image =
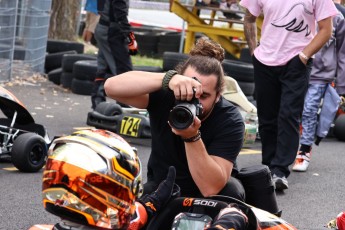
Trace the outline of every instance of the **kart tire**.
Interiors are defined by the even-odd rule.
[[[222,64],[224,71],[225,74],[233,78],[237,81],[248,82],[254,82],[254,72],[253,65],[242,61],[230,60],[227,59],[223,61]]]
[[[54,69],[59,68],[62,66],[62,60],[64,55],[67,54],[76,54],[76,51],[72,50],[70,51],[66,51],[55,53],[48,54],[50,53],[48,53],[45,57],[45,61],[44,66],[46,74],[47,73]]]
[[[184,61],[188,58],[188,55],[183,53],[173,52],[164,52],[163,57],[163,71],[166,72],[166,71],[175,69],[177,65]]]
[[[56,68],[58,69],[51,70],[48,74],[48,80],[52,82],[57,85],[60,85],[60,81],[62,72],[62,68]]]
[[[74,78],[73,77],[71,84],[71,89],[72,93],[80,95],[91,95],[94,84],[94,82],[92,81],[85,80],[81,80]]]
[[[25,133],[18,136],[14,141],[11,153],[11,159],[13,164],[19,171],[24,172],[37,172],[45,165],[47,157],[47,146],[43,138],[37,134],[29,132],[30,133]]]
[[[70,89],[72,84],[72,79],[73,81],[74,74],[70,72],[62,72],[60,79],[60,82],[63,88]]]
[[[67,54],[63,56],[62,61],[62,68],[64,72],[73,72],[73,66],[75,62],[83,60],[97,60],[97,58],[95,55],[85,54]]]
[[[55,53],[73,50],[80,54],[84,53],[84,44],[79,42],[69,41],[52,39],[48,39],[47,44],[46,51],[49,53]]]
[[[95,111],[103,115],[108,116],[112,116],[119,115],[123,113],[122,108],[121,106],[113,102],[101,102],[96,106]]]
[[[345,114],[340,114],[336,119],[334,123],[333,133],[336,138],[341,141],[345,141]]]
[[[73,66],[73,70],[74,78],[79,80],[94,81],[96,75],[97,69],[97,60],[82,60],[75,62]]]

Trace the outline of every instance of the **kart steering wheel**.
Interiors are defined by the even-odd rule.
[[[228,206],[228,204],[233,203],[237,204],[243,213],[247,215],[248,219],[248,225],[246,230],[256,230],[258,225],[255,215],[249,206],[243,202],[231,197],[217,195],[209,198],[199,198],[179,197],[169,202],[163,210],[156,214],[148,224],[145,230],[150,230],[171,229],[172,224],[175,216],[182,212],[205,214],[209,216],[213,219],[216,217],[220,210]]]

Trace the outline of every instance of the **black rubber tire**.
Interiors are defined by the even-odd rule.
[[[73,68],[73,70],[74,78],[79,80],[94,81],[96,75],[97,69],[97,60],[82,60],[74,63]]]
[[[136,33],[135,36],[138,43],[138,51],[140,56],[155,57],[157,54],[157,45],[159,41],[159,39],[160,33],[152,32],[139,32],[141,33]]]
[[[184,61],[189,57],[187,54],[175,52],[164,52],[163,57],[163,71],[166,72],[166,71],[175,69],[178,64]]]
[[[133,70],[141,71],[154,72],[163,72],[163,69],[161,67],[155,66],[133,66]]]
[[[108,116],[112,116],[119,115],[123,113],[122,108],[121,106],[113,102],[101,102],[96,106],[95,111],[103,115]]]
[[[93,81],[81,80],[74,78],[73,77],[71,84],[71,91],[76,94],[81,95],[91,95],[93,87],[94,82]]]
[[[49,39],[48,38],[46,51],[49,53],[55,53],[73,50],[77,52],[75,53],[80,53],[80,54],[84,53],[84,44],[82,43],[77,42],[60,40],[53,39]]]
[[[345,141],[345,114],[340,114],[336,119],[334,123],[333,133],[336,138],[341,141]]]
[[[247,82],[254,82],[254,69],[252,64],[243,62],[241,61],[231,60],[225,59],[222,64],[224,71],[225,75],[227,75],[233,78],[238,81]]]
[[[14,166],[19,170],[23,172],[37,172],[45,165],[47,157],[47,145],[44,140],[41,136],[35,133],[29,133],[24,133],[18,136],[14,141],[11,153],[11,159]]]
[[[52,82],[57,85],[60,85],[60,80],[62,72],[62,68],[56,68],[58,69],[51,70],[48,74],[48,80]]]
[[[254,95],[255,85],[253,82],[245,82],[237,81],[237,82],[245,96],[252,96]]]
[[[76,62],[82,60],[97,60],[97,56],[96,55],[86,54],[67,54],[63,56],[62,61],[62,68],[64,72],[73,72],[73,66],[75,63]]]
[[[47,54],[45,58],[45,72],[47,73],[54,69],[59,68],[62,66],[62,60],[64,55],[67,54],[76,54],[77,52],[73,50],[69,50],[71,51],[66,51],[55,53]]]
[[[242,48],[240,53],[240,57],[239,60],[244,62],[252,64],[252,55],[250,53],[249,48]]]
[[[69,72],[62,72],[60,80],[60,84],[61,84],[63,88],[70,89],[71,87],[72,81],[74,77],[74,74]]]

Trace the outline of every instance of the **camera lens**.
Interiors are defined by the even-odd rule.
[[[177,106],[173,108],[169,115],[169,122],[174,128],[179,129],[184,129],[188,127],[193,123],[194,117],[194,116],[191,110],[190,109],[183,106]]]

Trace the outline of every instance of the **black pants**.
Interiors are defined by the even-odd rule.
[[[259,130],[262,146],[262,163],[270,168],[272,174],[289,177],[290,172],[288,167],[293,163],[297,153],[299,144],[299,126],[304,104],[304,98],[308,88],[308,82],[312,64],[311,58],[306,66],[302,63],[298,55],[293,58],[284,66],[268,66],[261,63],[253,55],[254,74],[257,108],[259,124]]]
[[[227,183],[225,186],[217,195],[220,195],[229,196],[245,202],[245,191],[241,181],[234,177],[231,177],[231,178]],[[159,183],[158,183],[154,181],[148,181],[148,182],[144,184],[144,194],[149,194],[155,191],[158,187]],[[192,197],[199,198],[203,197],[201,193],[198,191],[193,192],[193,194],[185,193],[182,187],[181,190],[181,196],[186,197]]]
[[[109,27],[108,36],[108,42],[115,62],[116,68],[116,75],[118,75],[131,70],[133,69],[131,59],[129,54],[128,45],[125,39],[127,35],[122,33],[121,29],[117,26],[111,26]]]

